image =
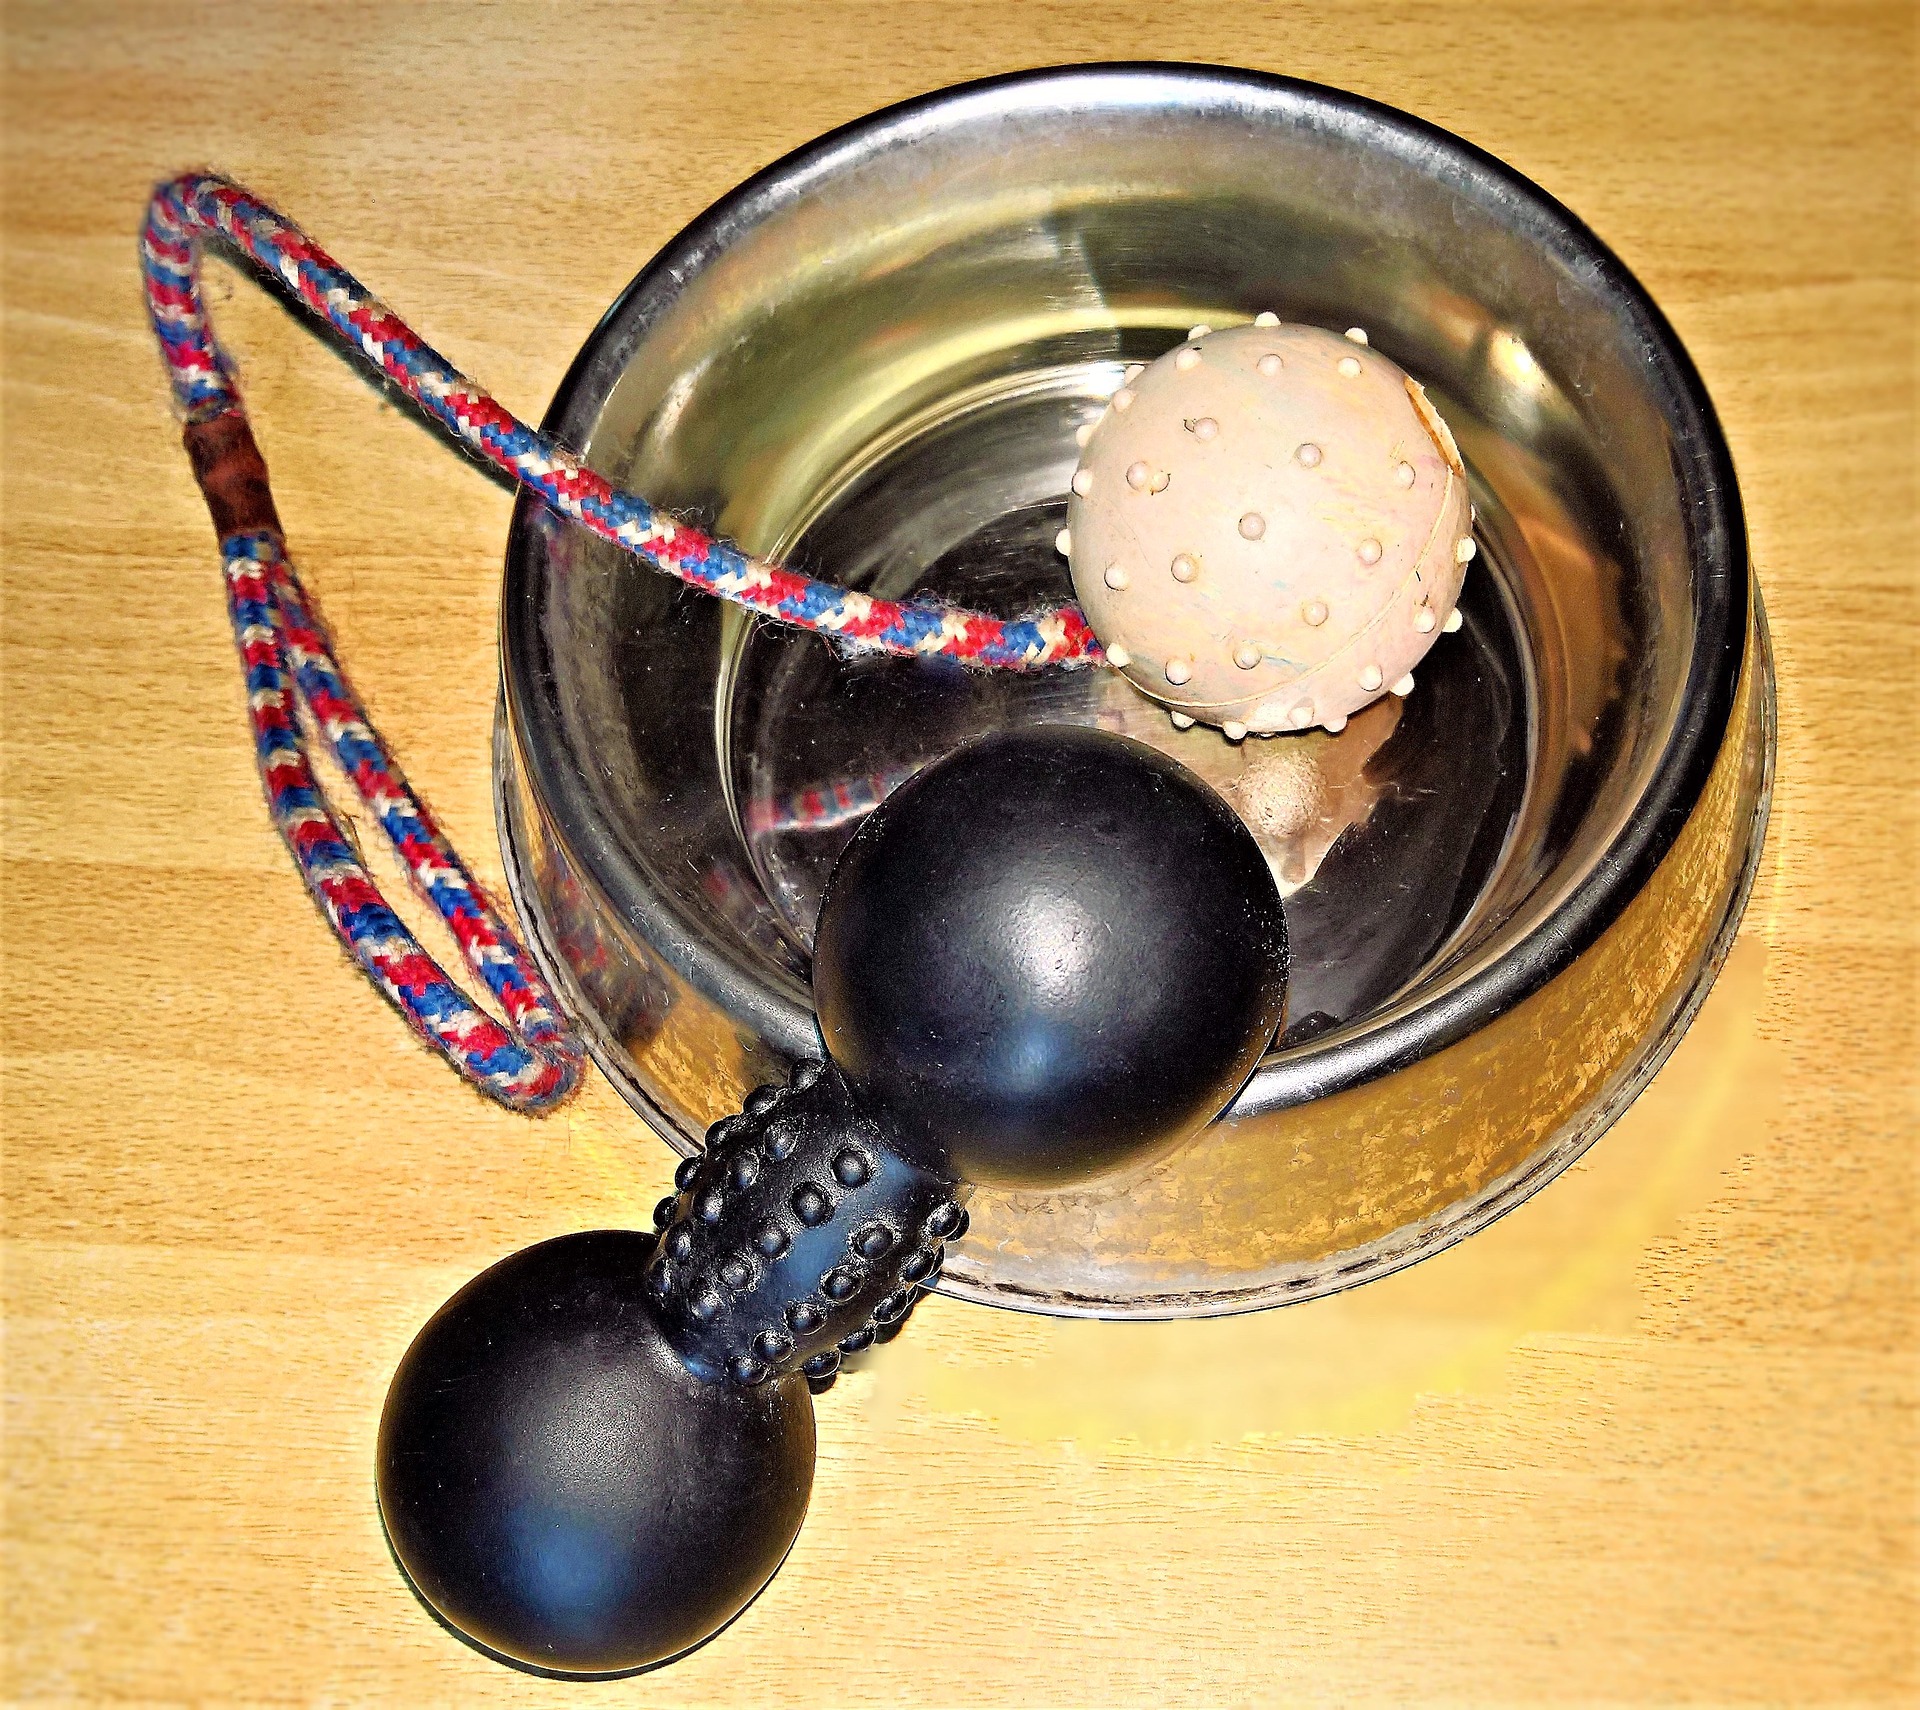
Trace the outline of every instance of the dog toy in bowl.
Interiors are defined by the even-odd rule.
[[[1217,1116],[1247,1078],[1283,1019],[1287,941],[1274,880],[1248,826],[1193,776],[1152,749],[1091,730],[1051,729],[987,738],[926,769],[875,810],[834,869],[814,946],[815,1005],[828,1055],[753,1093],[681,1169],[651,1232],[565,1236],[502,1261],[445,1304],[401,1360],[381,1423],[377,1486],[389,1540],[418,1591],[452,1627],[498,1655],[565,1674],[645,1668],[704,1640],[744,1607],[780,1563],[805,1514],[815,1450],[809,1388],[901,1324],[966,1226],[970,1185],[1069,1185],[1157,1155]],[[1188,719],[1217,720],[1228,735],[1337,722],[1406,672],[1450,617],[1471,543],[1460,459],[1415,386],[1356,342],[1276,323],[1194,339],[1118,392],[1074,483],[1075,568],[1102,632],[1072,605],[1015,619],[835,586],[750,556],[622,491],[457,372],[296,229],[236,186],[195,174],[157,189],[142,240],[150,310],[224,557],[262,776],[276,821],[331,925],[388,997],[475,1085],[513,1109],[550,1110],[579,1075],[582,1049],[529,957],[461,868],[361,710],[294,573],[260,455],[198,292],[198,244],[217,237],[265,268],[458,439],[574,522],[695,586],[862,650],[1023,671],[1114,663]],[[495,1018],[461,994],[386,906],[308,765],[300,700],[504,1012]],[[1309,645],[1296,644],[1273,597],[1297,585]]]
[[[1062,538],[1080,604],[1112,663],[1143,693],[1168,707],[1176,724],[1214,723],[1231,738],[1320,726],[1335,731],[1384,692],[1411,693],[1414,669],[1441,632],[1459,627],[1456,600],[1475,545],[1463,463],[1449,431],[1416,382],[1353,329],[1344,336],[1267,316],[1220,332],[1196,326],[1187,341],[1146,367],[1132,369],[1085,441]]]

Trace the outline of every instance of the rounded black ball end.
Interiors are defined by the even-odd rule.
[[[1211,789],[1172,760],[1140,743],[1085,727],[1045,727],[985,736],[916,775],[870,816],[839,859],[824,899],[814,946],[813,991],[825,1042],[858,1093],[895,1117],[918,1163],[984,1184],[1040,1187],[1081,1180],[1165,1149],[1215,1116],[1244,1084],[1284,1017],[1287,943],[1278,890],[1252,833]]]
[[[487,1650],[530,1667],[569,1675],[628,1672],[674,1657],[715,1633],[748,1603],[778,1568],[804,1519],[814,1466],[815,1430],[807,1382],[796,1374],[749,1389],[698,1380],[667,1345],[643,1295],[653,1236],[598,1231],[551,1240],[511,1256],[467,1284],[421,1330],[396,1371],[380,1426],[378,1500],[392,1548],[419,1594],[448,1624]]]

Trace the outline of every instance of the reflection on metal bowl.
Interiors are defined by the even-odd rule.
[[[818,1046],[804,975],[824,875],[864,811],[915,768],[981,728],[1021,722],[1095,722],[1145,738],[1211,780],[1256,831],[1286,895],[1296,958],[1288,1027],[1230,1112],[1170,1160],[1072,1193],[981,1193],[942,1286],[952,1293],[1047,1311],[1147,1316],[1215,1313],[1316,1296],[1411,1262],[1500,1215],[1571,1161],[1632,1097],[1684,1027],[1731,939],[1763,834],[1772,752],[1772,680],[1731,466],[1708,400],[1673,333],[1615,257],[1542,191],[1454,137],[1349,95],[1244,72],[1121,66],[1028,74],[947,92],[862,120],[774,166],[705,213],[636,279],[586,345],[547,422],[608,475],[756,549],[874,592],[930,592],[1009,614],[1068,597],[1055,550],[1076,441],[1130,363],[1154,358],[1198,321],[1220,327],[1259,312],[1367,333],[1440,403],[1469,465],[1480,553],[1466,582],[1461,633],[1441,638],[1409,699],[1387,698],[1340,731],[1230,743],[1204,726],[1181,732],[1109,672],[975,675],[940,661],[844,659],[817,638],[762,624],[638,566],[523,500],[508,549],[498,787],[511,884],[532,936],[622,1093],[683,1150],[752,1086]]]

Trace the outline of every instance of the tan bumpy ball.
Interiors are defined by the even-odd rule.
[[[1415,668],[1441,633],[1459,628],[1456,600],[1475,547],[1464,470],[1452,436],[1414,379],[1369,346],[1360,328],[1343,335],[1262,316],[1253,324],[1217,331],[1197,326],[1184,344],[1128,376],[1084,442],[1062,539],[1080,604],[1113,663],[1182,725],[1203,720],[1233,737],[1321,726],[1333,732],[1383,693],[1409,694]]]

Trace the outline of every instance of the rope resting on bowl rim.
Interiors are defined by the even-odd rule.
[[[297,228],[243,189],[214,175],[193,174],[159,186],[152,199],[142,245],[147,300],[180,408],[190,423],[242,412],[229,362],[211,335],[197,285],[197,246],[208,239],[223,241],[280,282],[461,443],[555,509],[613,544],[703,590],[736,601],[761,615],[829,635],[853,650],[948,657],[973,666],[1021,670],[1100,663],[1104,653],[1078,609],[1069,605],[1023,619],[1006,620],[929,601],[896,602],[841,588],[752,556],[614,486],[547,435],[519,420],[441,356]]]
[[[353,691],[293,567],[229,360],[212,335],[199,286],[199,246],[220,241],[281,283],[453,437],[565,516],[652,565],[769,618],[814,630],[853,650],[948,657],[975,666],[1022,670],[1103,663],[1101,645],[1072,605],[1015,621],[923,602],[894,602],[843,589],[753,557],[619,489],[468,380],[290,222],[236,184],[212,174],[187,174],[155,188],[140,237],[146,304],[184,424],[185,444],[212,515],[225,567],[230,616],[245,670],[257,761],[271,813],[312,895],[345,947],[410,1025],[478,1089],[511,1109],[540,1112],[564,1100],[579,1077],[583,1050],[530,956],[420,803]],[[324,797],[310,764],[295,702],[303,704],[400,856],[414,885],[451,929],[467,963],[502,1006],[504,1025],[466,996],[392,911]]]

